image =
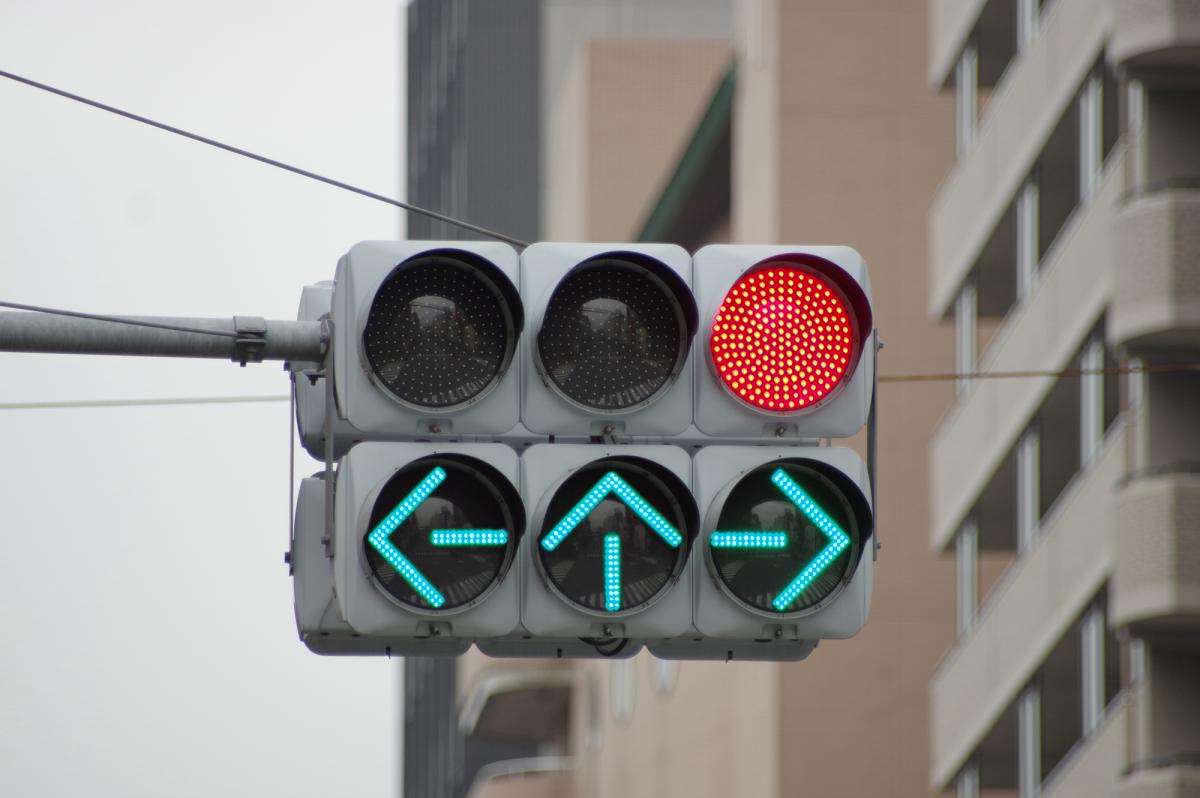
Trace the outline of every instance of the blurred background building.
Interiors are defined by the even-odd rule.
[[[1002,792],[1024,796],[1200,796],[1200,375],[1170,369],[1200,358],[1200,3],[1114,0],[931,0],[930,82],[956,96],[956,161],[930,208],[929,304],[933,315],[955,320],[957,372],[1085,369],[1084,376],[959,380],[957,400],[930,443],[931,541],[935,550],[956,553],[957,641],[931,678],[932,784],[966,797]],[[1164,370],[1126,376],[1094,369],[1140,365]]]
[[[857,638],[823,643],[808,660],[796,664],[663,662],[647,654],[623,661],[426,660],[407,664],[406,781],[410,795],[533,796],[919,796],[954,791],[961,795],[1195,796],[1200,788],[1200,374],[1167,368],[1125,377],[1120,367],[1200,363],[1200,3],[1183,0],[694,0],[416,1],[410,8],[410,200],[531,240],[670,240],[692,250],[708,242],[849,243],[871,265],[885,378],[916,374],[1086,369],[1085,375],[882,382],[879,389],[879,561],[870,623]],[[411,237],[454,237],[455,231],[413,226]]]

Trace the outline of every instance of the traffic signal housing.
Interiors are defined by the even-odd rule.
[[[696,300],[707,331],[695,341],[696,381],[695,424],[701,433],[717,438],[728,436],[811,439],[852,436],[867,422],[874,385],[873,317],[866,263],[854,249],[842,246],[807,246],[709,245],[694,254]]]
[[[518,255],[508,244],[488,242],[367,241],[354,246],[339,262],[333,297],[335,391],[340,416],[368,439],[409,439],[420,436],[497,435],[511,431],[519,419],[519,370],[514,362],[525,318],[518,287]]]
[[[322,653],[457,654],[472,644],[494,656],[625,657],[645,646],[663,658],[798,660],[821,640],[853,636],[867,620],[874,563],[874,509],[870,470],[852,450],[817,444],[857,433],[872,415],[877,337],[865,262],[852,248],[832,246],[708,246],[691,257],[674,245],[538,243],[518,255],[508,245],[470,242],[364,242],[340,260],[335,284],[306,287],[300,317],[332,317],[331,353],[322,364],[293,364],[301,438],[310,453],[328,459],[325,478],[304,481],[294,536],[298,627],[307,646]]]
[[[697,312],[691,289],[692,266],[689,254],[679,246],[664,244],[592,244],[534,243],[521,254],[521,286],[530,318],[530,331],[522,338],[525,364],[521,415],[524,425],[533,433],[586,439],[590,436],[661,436],[682,433],[690,422],[692,399],[690,347],[697,330]]]
[[[359,634],[411,640],[493,637],[512,633],[519,625],[518,587],[512,565],[526,527],[524,509],[516,486],[519,481],[517,454],[504,444],[427,444],[367,442],[354,446],[338,467],[334,518],[333,555],[334,588],[340,616]]]

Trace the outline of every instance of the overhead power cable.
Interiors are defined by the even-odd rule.
[[[516,238],[393,198],[237,147],[94,100],[0,69],[0,76],[68,99],[202,143],[330,185],[424,216],[524,248],[528,243]]]
[[[238,339],[238,334],[233,332],[184,326],[124,317],[120,317],[67,310],[4,301],[0,301],[0,307],[9,308],[45,314],[79,318],[133,326],[153,328],[179,332],[231,338]]]
[[[1071,368],[1056,370],[1022,370],[983,372],[972,372],[918,373],[891,375],[882,375],[877,378],[880,383],[903,383],[972,380],[1012,379],[1049,377],[1060,378],[1075,378],[1087,375],[1115,375],[1135,373],[1151,373],[1155,374],[1200,372],[1200,363],[1104,367],[1100,368]]]
[[[0,410],[97,408],[108,407],[129,407],[226,404],[271,403],[290,401],[289,395],[253,395],[247,396],[193,397],[149,398],[114,399],[62,401],[40,401],[5,403],[0,403]]]

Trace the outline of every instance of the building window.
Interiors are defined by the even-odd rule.
[[[960,375],[966,375],[976,371],[977,361],[978,292],[976,282],[972,276],[964,283],[956,300],[955,311],[955,372]],[[956,381],[956,390],[959,395],[970,387],[972,380],[969,376],[959,376]]]
[[[977,609],[978,593],[978,525],[973,515],[964,523],[956,538],[956,604],[957,634],[962,636],[969,632],[974,623]]]
[[[959,158],[968,155],[974,145],[977,126],[978,102],[978,51],[975,42],[966,45],[957,64],[955,73],[956,103],[956,151]]]

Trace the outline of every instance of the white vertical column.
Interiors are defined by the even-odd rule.
[[[957,632],[959,636],[965,635],[973,625],[977,609],[978,539],[978,524],[973,514],[966,521],[956,537],[956,606]]]
[[[1128,169],[1128,187],[1135,191],[1140,190],[1146,183],[1148,153],[1145,132],[1146,103],[1144,87],[1140,81],[1130,80],[1127,84],[1127,129],[1126,134],[1129,147],[1127,159]]]
[[[973,276],[965,281],[956,299],[955,308],[955,370],[957,374],[966,374],[974,372],[977,367],[977,343],[978,299],[977,286]],[[956,391],[960,394],[970,387],[972,380],[968,377],[961,377],[956,380]]]
[[[1040,690],[1036,682],[1026,687],[1018,700],[1018,793],[1021,798],[1035,798],[1040,794],[1041,778],[1041,737]]]
[[[1100,175],[1102,160],[1102,126],[1103,122],[1102,103],[1102,81],[1100,75],[1093,73],[1087,80],[1081,92],[1079,100],[1079,194],[1080,204],[1086,204],[1092,197]]]
[[[1016,455],[1016,502],[1017,540],[1018,552],[1025,552],[1036,538],[1040,519],[1039,505],[1040,501],[1039,489],[1040,475],[1039,451],[1040,447],[1039,434],[1036,425],[1031,425],[1022,436],[1018,443]]]
[[[1085,372],[1080,378],[1080,464],[1083,469],[1091,462],[1099,448],[1104,432],[1103,423],[1104,375],[1100,373],[1086,373],[1104,368],[1104,349],[1102,341],[1094,335],[1084,347],[1081,358],[1081,369]]]
[[[1016,7],[1016,23],[1017,47],[1019,52],[1025,52],[1036,38],[1039,26],[1039,0],[1017,0]]]
[[[1104,712],[1105,700],[1105,652],[1105,614],[1102,606],[1097,603],[1089,607],[1083,618],[1081,626],[1081,682],[1082,732],[1085,737],[1094,732],[1099,725]]]
[[[1028,176],[1017,196],[1016,219],[1016,293],[1018,302],[1024,301],[1032,291],[1038,270],[1040,257],[1039,248],[1039,181],[1036,173]]]
[[[955,77],[956,99],[956,150],[958,157],[962,158],[969,154],[974,145],[977,122],[978,68],[978,51],[974,42],[970,42],[964,48],[956,67]]]
[[[956,798],[979,798],[979,791],[980,785],[978,764],[973,757],[959,774],[956,779]]]

